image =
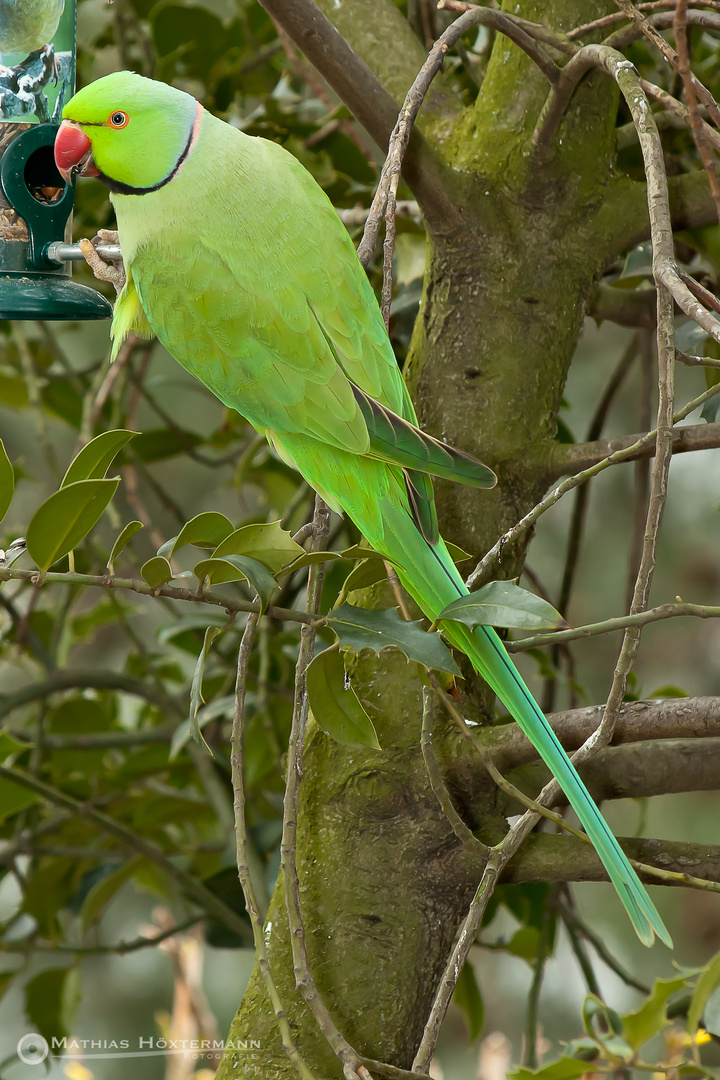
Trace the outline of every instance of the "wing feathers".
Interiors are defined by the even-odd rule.
[[[496,484],[497,478],[491,470],[471,455],[443,443],[422,431],[385,407],[351,383],[354,395],[367,426],[370,439],[370,453],[406,469],[444,478],[474,487],[491,488]]]

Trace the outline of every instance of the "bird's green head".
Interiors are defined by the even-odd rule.
[[[113,191],[127,194],[142,194],[160,187],[173,177],[194,144],[199,128],[202,108],[193,97],[173,87],[123,70],[102,78],[84,88],[66,104],[55,144],[55,158],[58,168],[68,182],[73,173],[101,178]]]

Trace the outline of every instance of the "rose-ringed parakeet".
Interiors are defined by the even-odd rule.
[[[0,54],[22,54],[26,56],[33,52],[47,48],[56,33],[63,10],[65,0],[0,0]]]
[[[112,329],[115,349],[129,332],[156,335],[168,351],[222,401],[244,415],[335,509],[347,512],[373,547],[396,563],[402,583],[430,620],[467,591],[437,529],[431,475],[479,487],[493,486],[495,475],[477,460],[422,433],[387,336],[377,303],[346,231],[327,197],[300,163],[277,144],[249,136],[209,114],[188,93],[121,71],[83,88],[65,107],[54,154],[61,172],[99,177],[110,189],[128,279],[116,303]],[[594,845],[643,943],[652,944],[654,934],[672,944],[657,911],[493,629],[442,623],[445,636],[464,653],[506,706],[560,783]]]

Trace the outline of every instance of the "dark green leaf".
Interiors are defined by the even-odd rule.
[[[368,747],[381,750],[373,724],[346,678],[342,655],[335,649],[324,651],[315,657],[307,670],[307,689],[310,706],[318,726],[337,742],[352,747]]]
[[[46,571],[53,563],[73,549],[94,527],[113,496],[119,484],[119,478],[107,479],[82,480],[71,484],[52,494],[37,510],[29,523],[26,536],[27,550],[41,571]]]
[[[194,740],[205,747],[212,756],[212,751],[205,740],[199,727],[197,719],[198,711],[204,702],[202,695],[202,684],[206,657],[212,643],[221,632],[220,628],[213,626],[208,626],[205,632],[202,648],[198,658],[192,680],[189,717],[190,732]]]
[[[66,487],[70,484],[81,480],[102,479],[118,452],[139,433],[124,429],[117,429],[105,432],[97,436],[81,449],[69,466],[61,483],[60,488]]]
[[[244,579],[250,583],[257,593],[264,609],[266,607],[273,592],[276,587],[276,583],[267,567],[257,560],[237,555],[229,555],[222,558],[213,557],[201,561],[192,570],[201,582],[205,577],[213,585]]]
[[[234,866],[224,868],[203,879],[203,885],[246,921],[246,933],[242,934],[213,919],[204,920],[203,929],[206,942],[214,948],[246,948],[252,944],[252,926],[247,912],[243,893],[238,878],[237,870]]]
[[[0,761],[4,761],[13,756],[24,752],[29,748],[30,744],[14,737],[11,732],[4,729],[0,731]]]
[[[25,807],[41,801],[41,797],[33,792],[18,785],[3,777],[0,781],[0,822],[13,815]]]
[[[115,868],[104,874],[92,885],[84,899],[80,913],[83,929],[86,930],[98,922],[107,907],[123,884],[132,876],[138,863],[142,860],[138,855],[123,862]]]
[[[329,562],[341,560],[343,557],[340,553],[327,551],[317,551],[315,552],[306,552],[291,563],[282,569],[282,573],[293,573],[298,570],[323,562]]]
[[[136,438],[133,445],[133,453],[144,462],[148,463],[165,459],[186,453],[202,442],[201,438],[188,431],[174,431],[167,428],[141,432]]]
[[[293,541],[290,533],[282,529],[279,521],[269,523],[249,525],[236,530],[224,538],[213,553],[213,558],[221,558],[231,555],[249,557],[263,564],[273,573],[277,573],[305,554],[301,546]]]
[[[143,523],[137,520],[133,520],[125,526],[115,541],[112,548],[107,564],[110,573],[114,575],[114,562],[133,536],[143,528]]]
[[[39,1033],[52,1045],[52,1037],[61,1038],[69,1034],[65,1016],[65,997],[66,985],[71,968],[44,970],[25,984],[25,1008],[32,1030]]]
[[[363,648],[370,648],[379,653],[384,647],[395,646],[401,649],[410,660],[416,661],[432,669],[459,675],[459,670],[449,651],[437,633],[424,631],[419,622],[407,621],[400,617],[395,609],[368,610],[355,607],[345,602],[328,616],[327,623],[338,637],[342,646],[351,647],[357,651]]]
[[[152,588],[156,588],[160,585],[169,582],[173,577],[173,573],[172,568],[168,560],[163,557],[158,555],[145,562],[141,568],[140,572],[142,577]]]
[[[567,626],[561,615],[546,601],[535,594],[520,588],[513,581],[493,581],[467,596],[455,600],[442,611],[438,619],[451,619],[471,627],[483,625],[529,629],[556,629]]]
[[[8,457],[2,440],[0,438],[0,522],[3,519],[11,503],[14,490],[14,471]]]
[[[452,1000],[462,1011],[468,1023],[470,1039],[471,1043],[481,1034],[484,1020],[484,1008],[482,996],[472,964],[466,960],[458,978]]]
[[[218,512],[205,512],[195,516],[183,526],[178,536],[163,546],[158,553],[169,557],[186,545],[193,545],[198,547],[212,549],[233,532],[233,525],[226,516]]]

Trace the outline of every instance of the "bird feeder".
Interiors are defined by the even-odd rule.
[[[44,21],[37,17],[38,4],[11,4],[7,15],[0,0],[0,319],[84,320],[109,318],[113,312],[110,303],[97,291],[70,280],[70,259],[78,257],[70,244],[74,187],[65,184],[54,163],[53,144],[65,102],[74,94],[76,0],[44,0],[48,14]]]

